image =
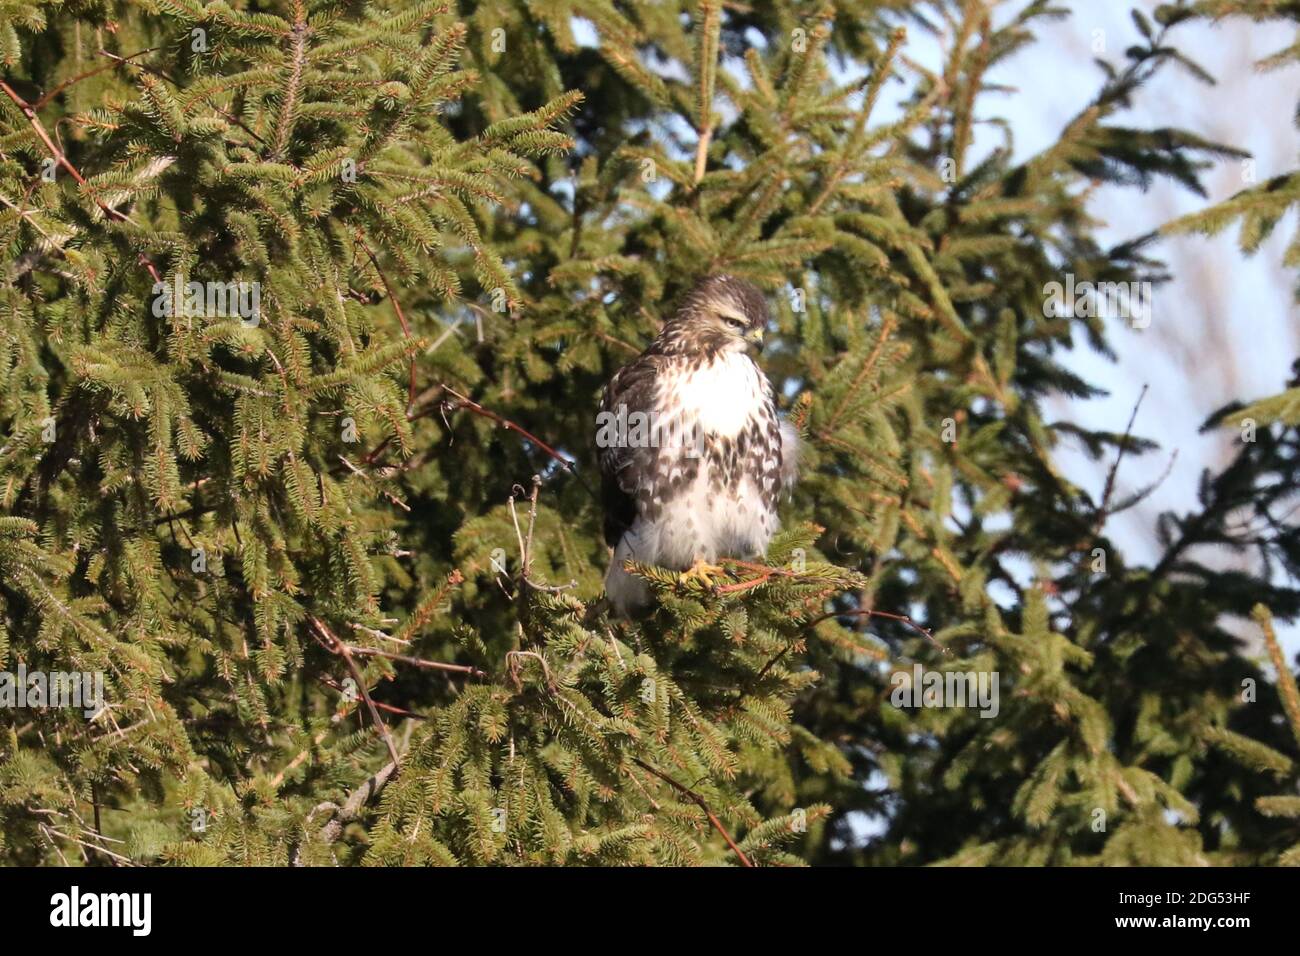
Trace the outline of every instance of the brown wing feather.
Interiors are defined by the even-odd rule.
[[[604,536],[607,544],[614,548],[636,518],[638,492],[645,494],[648,477],[654,474],[656,449],[648,447],[633,448],[622,445],[599,448],[599,457],[602,479],[602,501],[604,509]],[[657,379],[664,357],[648,352],[618,371],[605,388],[601,404],[602,412],[618,415],[620,406],[625,406],[627,414],[652,412]]]

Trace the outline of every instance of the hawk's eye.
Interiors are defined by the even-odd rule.
[[[724,321],[732,328],[738,330],[743,330],[745,326],[745,322],[743,320],[732,317],[724,317]]]

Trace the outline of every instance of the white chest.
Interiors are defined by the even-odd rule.
[[[683,415],[693,420],[703,432],[732,439],[746,426],[766,398],[764,382],[756,365],[745,353],[727,352],[719,355],[710,362],[686,374],[674,377],[665,384],[665,394],[660,395],[661,407],[680,409]]]

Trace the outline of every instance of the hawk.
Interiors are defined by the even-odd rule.
[[[687,573],[707,583],[718,558],[761,558],[778,527],[778,497],[793,486],[797,446],[795,429],[778,417],[771,383],[748,352],[761,342],[770,315],[764,295],[749,282],[727,275],[712,275],[699,282],[641,356],[618,371],[604,389],[598,423],[605,540],[614,550],[605,590],[615,612],[626,617],[648,605],[650,594],[645,582],[627,573],[623,564],[629,560]]]

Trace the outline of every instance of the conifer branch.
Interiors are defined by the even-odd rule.
[[[276,864],[322,862],[356,829],[343,864],[935,863],[949,845],[958,863],[1298,863],[1296,796],[1205,802],[1205,794],[1254,793],[1261,772],[1295,783],[1298,764],[1270,746],[1281,717],[1300,738],[1300,692],[1271,622],[1297,617],[1300,384],[1232,412],[1271,423],[1207,480],[1188,515],[1161,516],[1151,568],[1119,559],[1102,575],[1077,560],[1078,541],[1146,494],[1118,488],[1120,461],[1145,447],[1132,418],[1123,436],[1047,418],[1050,404],[1095,391],[1063,358],[1082,336],[1106,354],[1108,328],[1094,316],[1038,315],[1046,285],[1068,273],[1125,284],[1163,277],[1147,240],[1109,246],[1088,202],[1092,191],[1167,178],[1198,190],[1204,164],[1244,154],[1183,129],[1105,126],[1163,62],[1198,69],[1139,13],[1140,40],[1097,84],[1100,93],[1039,156],[1015,160],[1016,125],[984,111],[991,92],[1035,93],[990,81],[1059,9],[1042,2],[990,19],[983,1],[818,6],[699,0],[686,15],[594,0],[527,5],[529,29],[473,0],[360,0],[339,4],[117,3],[109,29],[93,5],[0,3],[5,90],[0,90],[0,231],[12,260],[0,280],[0,653],[108,675],[111,702],[88,721],[71,707],[0,719],[0,862],[137,862]],[[595,508],[567,493],[541,504],[542,478],[580,471],[596,388],[659,322],[655,304],[709,268],[809,297],[777,312],[783,343],[758,359],[807,446],[803,473],[766,556],[725,560],[715,588],[647,564],[632,564],[658,606],[644,618],[614,621],[568,586],[537,583],[559,566],[594,583],[609,558]],[[967,667],[1014,677],[999,720],[960,706],[890,709],[859,665],[925,641]],[[1163,228],[1213,231],[1241,220],[1243,251],[1256,250],[1300,195],[1300,171],[1275,176]],[[207,292],[238,278],[260,286],[259,327],[208,301],[201,316],[152,314],[140,253]],[[1256,605],[1279,691],[1243,713],[1235,680],[1259,669],[1221,625],[1225,613]],[[769,812],[773,794],[834,795],[834,817],[788,853],[791,818]],[[1105,486],[1091,497],[1054,465],[1049,450],[1073,435],[1101,462]],[[885,769],[893,781],[884,833],[862,842],[845,822],[881,806],[870,777]],[[178,815],[218,800],[225,811],[201,841],[175,831]],[[1162,6],[1168,24],[1252,5],[1242,0]],[[938,63],[921,67],[900,22],[940,33]],[[520,551],[512,586],[477,561],[512,540]],[[1210,544],[1250,550],[1261,567],[1217,567],[1199,557]],[[419,302],[456,306],[424,352]],[[231,795],[270,793],[283,812],[229,814]],[[421,634],[465,648],[461,664],[423,659]],[[582,79],[585,98],[559,90],[539,107],[536,77]],[[392,676],[421,685],[420,700],[378,701]],[[101,833],[100,810],[144,837],[125,846]],[[506,290],[508,323],[463,291]],[[962,440],[936,444],[935,414],[955,414]],[[1087,826],[1090,807],[1127,814],[1108,834]],[[1006,558],[1058,574],[1023,586]],[[368,445],[351,444],[357,421],[385,423]],[[415,389],[416,362],[438,368],[434,385]],[[139,800],[139,773],[157,777],[157,800]],[[1272,26],[1300,21],[1282,8],[1259,17]],[[575,17],[597,33],[592,47],[573,35]],[[534,483],[501,473],[501,452]],[[824,556],[795,572],[797,548]],[[877,123],[886,90],[899,115]],[[1005,133],[987,150],[979,123]]]
[[[90,196],[93,202],[110,218],[123,222],[133,222],[128,216],[113,208],[100,199],[96,191],[52,140],[40,120],[33,107],[20,96],[4,81],[0,79],[0,88],[20,110],[56,162],[72,175],[74,179]],[[151,261],[141,253],[138,261],[146,267],[156,283],[162,281],[161,275]]]
[[[724,839],[744,867],[752,868],[754,865],[733,839],[719,819],[712,811],[702,796],[692,789],[680,783],[637,757],[629,758],[643,769],[667,783],[675,790],[692,801],[704,812],[712,826]]]
[[[1300,691],[1297,687],[1296,679],[1289,666],[1276,635],[1271,614],[1264,605],[1260,604],[1253,609],[1252,615],[1263,633],[1266,646],[1277,677],[1277,687],[1296,745],[1300,748]]]
[[[695,155],[693,181],[698,186],[704,175],[707,163],[707,156],[713,133],[713,114],[712,110],[721,22],[721,8],[717,0],[701,0],[700,7],[703,20],[699,27],[699,34],[697,50],[697,143]]]
[[[835,192],[841,181],[849,172],[854,162],[859,161],[861,157],[855,154],[861,147],[866,126],[873,111],[880,92],[893,71],[894,62],[907,35],[905,27],[899,27],[892,31],[884,53],[875,64],[853,129],[843,150],[843,155],[808,208],[807,216],[812,217],[819,213],[823,205]]]
[[[265,146],[266,141],[241,119],[223,108],[209,102],[207,104],[230,123],[240,129],[251,137],[257,142]],[[180,90],[180,85],[167,73],[155,67],[145,64],[137,64],[138,68],[143,72],[156,76]],[[140,54],[135,54],[130,57],[122,57],[100,48],[97,53],[112,60],[116,65],[121,66]],[[144,52],[155,52],[158,48],[153,50]]]
[[[833,433],[846,409],[866,380],[875,370],[885,346],[897,327],[897,319],[891,314],[887,314],[883,320],[871,352],[837,404],[826,425],[820,433],[824,436]]]
[[[338,454],[337,457],[348,470],[367,481],[373,483],[375,478],[354,464],[342,454]],[[381,489],[377,489],[385,498],[403,510],[409,513],[411,509],[406,503],[396,496],[385,490]]]
[[[277,123],[275,144],[271,156],[272,162],[277,162],[284,156],[296,117],[304,67],[307,42],[310,30],[306,21],[306,12],[301,0],[294,0],[295,16],[291,34],[292,49],[290,69],[285,90],[279,122]]]

